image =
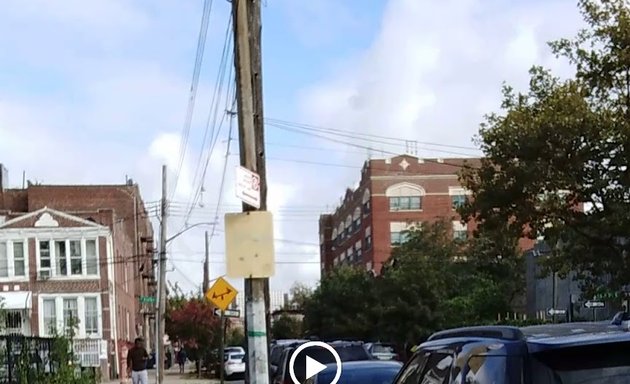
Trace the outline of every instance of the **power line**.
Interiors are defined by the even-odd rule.
[[[171,198],[175,195],[186,154],[189,135],[192,122],[192,118],[194,113],[195,103],[205,48],[210,17],[213,1],[211,0],[205,0],[202,15],[201,24],[197,41],[197,45],[196,54],[187,108],[184,124],[182,129],[178,164],[175,175],[175,181],[173,189],[171,193]]]
[[[380,143],[384,143],[384,141],[391,141],[404,144],[410,142],[415,142],[419,144],[448,148],[480,151],[479,148],[465,146],[461,146],[414,140],[395,137],[356,132],[334,128],[323,127],[314,125],[271,118],[265,118],[266,123],[279,128],[282,127],[292,127],[312,131],[316,131],[333,134],[344,137]]]

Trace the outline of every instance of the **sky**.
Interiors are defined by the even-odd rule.
[[[582,23],[575,0],[316,0],[264,0],[262,49],[265,128],[270,210],[273,214],[277,268],[270,289],[285,292],[297,282],[313,285],[319,280],[318,216],[335,209],[346,188],[356,185],[362,163],[369,157],[385,157],[406,151],[405,140],[416,141],[418,157],[466,157],[479,155],[472,141],[485,114],[499,109],[501,85],[505,82],[520,90],[527,89],[528,70],[533,64],[549,67],[561,76],[570,75],[572,68],[552,55],[545,42],[574,35]],[[190,128],[186,141],[184,132],[203,9],[203,0],[3,0],[0,5],[0,162],[8,168],[11,186],[20,187],[24,171],[27,179],[48,184],[91,184],[124,183],[127,176],[139,183],[145,202],[153,214],[161,192],[161,165],[168,165],[169,236],[193,224],[203,223],[191,229],[169,244],[169,279],[188,292],[201,283],[205,230],[211,233],[211,279],[225,274],[223,215],[240,210],[233,179],[238,162],[237,124],[227,111],[233,109],[233,76],[230,38],[225,46],[230,16],[229,1],[213,1]],[[334,129],[336,134],[323,134],[321,129]],[[232,280],[237,289],[243,282]]]

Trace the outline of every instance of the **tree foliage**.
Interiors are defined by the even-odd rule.
[[[282,313],[278,318],[273,321],[271,328],[271,334],[273,339],[296,339],[301,338],[303,333],[302,328],[302,321],[299,319],[286,313]]]
[[[543,237],[552,249],[546,264],[547,269],[563,273],[575,269],[590,287],[608,283],[615,290],[630,281],[628,229],[630,224],[630,174],[627,167],[630,161],[630,26],[630,10],[625,0],[579,0],[579,7],[588,26],[572,39],[562,39],[548,44],[557,57],[568,60],[577,71],[570,79],[561,79],[542,67],[532,67],[529,89],[519,94],[509,86],[504,86],[501,112],[488,114],[481,126],[477,140],[486,157],[479,168],[468,167],[462,174],[463,184],[473,192],[472,200],[461,209],[462,217],[479,219],[479,234],[500,243],[502,239],[514,239],[524,235],[532,238]],[[584,203],[593,208],[586,212],[578,207]]]
[[[213,312],[213,306],[203,298],[192,297],[186,299],[182,302],[178,302],[178,305],[169,306],[169,310],[166,316],[166,321],[165,325],[167,333],[171,339],[182,341],[186,347],[188,356],[193,360],[206,355],[210,350],[219,346],[221,334],[220,329],[220,322]]]
[[[324,339],[349,338],[365,340],[380,340],[394,342],[400,345],[413,344],[442,328],[471,324],[488,323],[496,320],[497,314],[510,311],[510,303],[517,290],[522,290],[523,282],[516,255],[516,250],[504,250],[505,258],[488,257],[484,242],[478,239],[467,241],[453,241],[446,222],[435,222],[409,232],[408,240],[399,247],[395,248],[390,262],[383,267],[381,275],[377,277],[361,268],[343,266],[324,276],[305,305],[305,325],[310,333]]]

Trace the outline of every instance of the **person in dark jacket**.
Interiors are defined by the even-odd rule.
[[[187,356],[185,350],[182,346],[177,353],[177,361],[179,365],[180,373],[184,373],[185,369],[185,365],[187,358]]]
[[[130,376],[133,384],[149,384],[147,368],[147,363],[149,359],[149,355],[144,346],[144,340],[140,337],[135,339],[134,346],[128,351],[127,358],[127,364],[128,376]]]

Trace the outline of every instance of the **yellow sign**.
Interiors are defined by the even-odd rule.
[[[210,289],[206,292],[205,297],[211,302],[219,308],[225,311],[234,300],[239,292],[224,279],[220,277],[216,281]]]

